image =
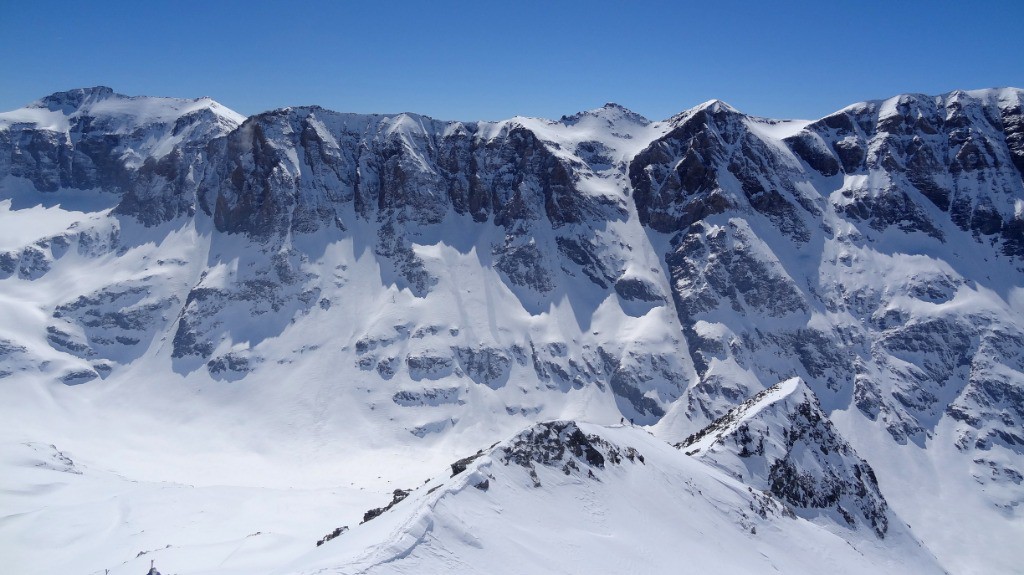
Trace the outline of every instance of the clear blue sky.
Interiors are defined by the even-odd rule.
[[[761,116],[815,118],[854,102],[907,92],[940,93],[956,89],[1024,85],[1024,0],[980,2],[902,1],[737,2],[479,1],[329,1],[319,2],[150,0],[85,2],[0,0],[0,110],[11,110],[57,90],[105,84],[121,93],[184,97],[210,96],[245,115],[288,105],[317,104],[340,111],[367,112],[415,111],[443,119],[503,119],[517,114],[555,118],[612,101],[659,120],[709,99],[719,98],[748,113]]]

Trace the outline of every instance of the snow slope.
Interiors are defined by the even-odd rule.
[[[711,471],[638,428],[547,422],[529,429],[483,453],[460,474],[434,476],[389,511],[340,535],[279,572],[283,573],[536,572],[677,572],[682,568],[699,571],[726,570],[732,573],[814,573],[825,569],[839,573],[895,572],[943,573],[927,552],[912,542],[885,548],[868,536],[847,541],[790,514],[778,502],[722,474]]]

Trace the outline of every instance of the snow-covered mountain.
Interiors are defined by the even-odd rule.
[[[752,118],[716,100],[655,123],[614,104],[554,121],[520,117],[500,122],[444,122],[413,114],[355,116],[312,107],[288,108],[244,118],[213,101],[119,96],[105,87],[58,93],[0,117],[0,414],[3,433],[0,544],[23,572],[131,572],[153,557],[174,572],[289,572],[360,565],[383,571],[504,571],[528,548],[539,563],[526,570],[611,570],[612,557],[666,571],[686,558],[729,571],[820,571],[1012,572],[1021,561],[1024,442],[1024,113],[1018,88],[907,96],[856,104],[815,122]],[[416,489],[370,523],[355,527],[363,512],[429,477],[444,490]],[[602,457],[637,450],[647,461],[598,466],[574,448],[584,442]],[[479,452],[466,475],[436,477],[453,460]],[[352,527],[305,556],[306,546],[343,525]],[[695,533],[727,544],[680,545]],[[543,460],[513,453],[524,440]],[[629,419],[654,434],[613,426]],[[469,475],[494,487],[466,490]],[[539,487],[519,488],[524,473]],[[555,447],[529,443],[546,436]]]

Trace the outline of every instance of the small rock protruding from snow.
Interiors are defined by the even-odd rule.
[[[483,455],[483,450],[480,450],[475,454],[459,460],[451,464],[452,474],[451,476],[454,477],[466,470],[471,463]]]
[[[408,497],[412,490],[395,489],[393,492],[393,499],[389,504],[383,507],[370,509],[365,513],[361,523],[365,523],[379,516],[393,507]]]
[[[332,532],[327,534],[322,538],[318,540],[316,544],[318,547],[348,531],[349,530],[348,526],[340,526],[342,527],[335,528]]]

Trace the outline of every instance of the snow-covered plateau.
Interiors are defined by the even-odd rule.
[[[212,100],[128,97],[102,87],[59,92],[0,117],[0,571],[18,574],[142,575],[153,563],[163,575],[345,573],[1021,573],[1024,566],[1024,90],[1010,88],[905,96],[855,104],[814,122],[751,117],[715,100],[655,123],[616,104],[553,120],[519,117],[499,122],[446,122],[415,114],[355,115],[313,107],[284,108],[246,118]]]

